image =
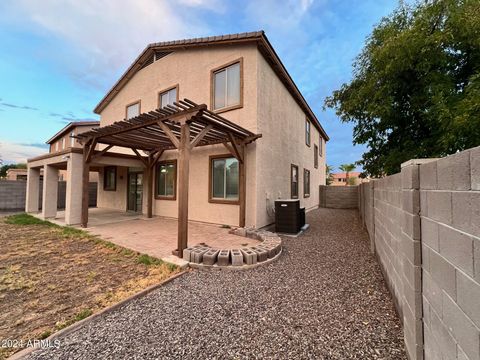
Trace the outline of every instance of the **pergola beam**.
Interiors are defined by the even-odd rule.
[[[181,147],[180,146],[180,142],[178,138],[174,135],[172,131],[164,122],[160,121],[157,121],[158,125],[170,139],[173,145],[177,148]]]
[[[139,160],[143,163],[146,168],[150,167],[149,166],[149,162],[145,158],[141,156],[137,149],[133,148],[131,148],[131,149],[135,154]]]
[[[191,141],[190,146],[192,149],[202,140],[213,127],[213,125],[209,124],[211,125],[208,125],[197,134],[195,138]]]
[[[100,158],[102,156],[108,152],[108,150],[109,150],[115,145],[108,145],[107,147],[102,150],[98,153],[94,154],[91,158],[92,160]]]
[[[230,140],[231,146],[233,151],[232,155],[234,155],[239,162],[243,163],[243,158],[242,154],[241,154],[235,139],[231,133],[228,133],[228,136]]]

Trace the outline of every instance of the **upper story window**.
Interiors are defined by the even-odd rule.
[[[168,105],[173,105],[174,102],[178,101],[178,85],[174,87],[166,90],[159,93],[159,99],[158,103],[160,108],[162,108]]]
[[[242,70],[243,60],[240,59],[212,71],[212,106],[213,110],[228,110],[241,107],[243,99],[242,94],[243,81],[242,76]]]
[[[71,141],[70,146],[73,147],[74,147],[75,141],[75,137],[74,139],[75,134],[73,130],[70,134],[70,143]]]
[[[59,151],[59,142],[58,140],[55,144],[55,151]]]
[[[239,195],[239,164],[236,158],[228,156],[214,156],[210,158],[210,202],[227,202],[231,203],[233,202],[238,203]]]
[[[65,149],[66,147],[66,139],[64,136],[62,139],[62,149]]]
[[[315,143],[314,146],[314,167],[317,168],[318,168],[318,159],[319,161],[318,156],[319,152],[318,151],[318,147]]]
[[[136,102],[126,106],[126,117],[127,121],[129,119],[137,116],[140,115],[140,111],[141,105],[140,101],[138,101]]]
[[[307,118],[305,121],[305,137],[306,145],[309,146],[310,146],[311,142],[311,124],[309,120]]]
[[[322,156],[323,156],[323,139],[324,138],[320,137],[319,146],[319,155]]]

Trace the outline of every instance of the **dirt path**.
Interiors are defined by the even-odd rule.
[[[369,252],[366,235],[359,223],[355,211],[318,209],[310,213],[307,220],[313,225],[306,235],[296,239],[284,239],[284,254],[274,264],[243,272],[225,272],[194,271],[100,319],[96,320],[62,339],[60,348],[31,354],[32,359],[56,359],[75,358],[90,359],[173,358],[184,359],[217,358],[282,358],[286,359],[311,358],[405,359],[401,327],[377,263]]]

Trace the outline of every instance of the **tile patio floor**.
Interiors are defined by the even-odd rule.
[[[124,247],[159,258],[167,258],[177,246],[177,220],[172,218],[156,217],[149,219],[143,215],[108,209],[90,208],[89,213],[89,227],[85,229],[92,234],[97,235],[103,239]],[[218,248],[237,248],[257,244],[259,241],[227,233],[229,229],[221,228],[220,225],[203,223],[191,221],[189,225],[189,246],[204,242],[210,246]],[[59,211],[55,220],[51,221],[64,226],[64,213]]]

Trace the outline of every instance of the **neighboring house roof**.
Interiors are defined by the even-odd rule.
[[[330,140],[328,136],[283,64],[270,43],[263,30],[258,32],[241,33],[217,36],[188,39],[155,43],[149,44],[137,58],[108,92],[94,109],[95,113],[100,114],[101,112],[115,96],[137,72],[145,66],[151,63],[154,56],[158,58],[158,56],[162,57],[177,49],[183,49],[191,47],[246,43],[251,42],[256,43],[260,51],[264,56],[299,105],[308,115],[312,119],[315,126],[326,140]]]
[[[50,144],[73,129],[78,126],[99,126],[101,122],[97,121],[92,121],[83,121],[71,122],[68,124],[47,141],[45,143]]]
[[[346,178],[346,173],[344,172],[340,173],[332,173],[332,177],[336,179],[339,178]],[[349,177],[359,177],[361,173],[359,172],[349,172]]]
[[[19,168],[11,168],[9,169],[8,169],[6,173],[9,174],[13,173],[22,174],[27,174],[27,169]]]

